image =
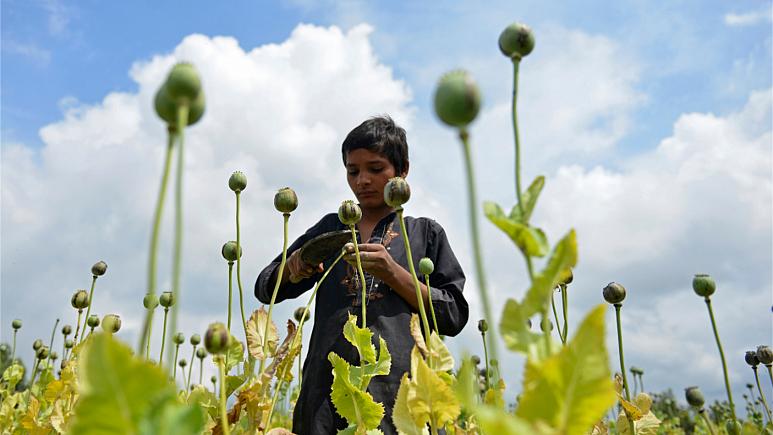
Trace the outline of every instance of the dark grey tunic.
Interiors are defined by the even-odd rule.
[[[359,364],[357,350],[344,338],[342,330],[350,312],[359,317],[361,293],[358,275],[354,268],[342,260],[333,268],[317,292],[313,328],[309,347],[303,369],[303,384],[293,415],[293,432],[300,434],[330,434],[347,427],[345,420],[337,413],[329,397],[333,378],[331,365],[327,357],[330,352],[334,352],[352,364]],[[410,355],[414,342],[409,330],[409,320],[414,311],[406,301],[384,283],[366,273],[365,280],[368,291],[367,314],[367,325],[373,333],[376,347],[379,335],[385,339],[392,357],[392,366],[389,375],[374,377],[367,389],[375,400],[384,404],[386,413],[380,427],[387,434],[396,432],[391,420],[392,410],[402,374],[410,370]],[[431,294],[440,335],[454,336],[460,332],[468,321],[468,304],[462,293],[465,276],[449,244],[443,228],[432,219],[406,217],[405,221],[417,274],[419,259],[429,257],[435,264],[434,272],[430,276]],[[369,243],[382,243],[397,263],[408,270],[403,238],[394,212],[381,220],[374,229]],[[288,256],[311,238],[324,232],[345,229],[334,212],[325,216],[292,244],[288,249]],[[269,284],[281,261],[281,254],[260,273],[255,285],[255,294],[262,303],[269,303],[273,289]],[[279,289],[276,302],[296,298],[314,286],[321,273],[295,284],[289,283]],[[324,265],[326,270],[335,259],[331,258]]]

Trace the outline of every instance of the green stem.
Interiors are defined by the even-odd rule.
[[[49,347],[49,354],[47,360],[47,366],[51,359],[51,355],[53,352],[53,344],[57,327],[60,320],[58,317],[55,322],[55,324],[52,330]]]
[[[181,301],[180,290],[181,277],[182,257],[183,217],[183,184],[184,162],[184,129],[188,122],[189,108],[187,104],[183,104],[178,108],[177,121],[178,122],[177,129],[179,133],[178,149],[174,198],[174,226],[172,276],[172,289],[174,304],[171,309],[172,310],[170,335],[177,329],[177,318]],[[171,370],[175,370],[174,366]]]
[[[396,210],[400,225],[401,231],[407,258],[409,269],[415,288],[419,311],[424,328],[425,338],[425,343],[428,350],[428,360],[431,360],[431,355],[429,343],[430,335],[430,330],[428,321],[424,306],[423,299],[418,278],[415,269],[408,235],[404,220],[404,211],[402,207],[400,207]],[[427,290],[430,290],[428,286]]]
[[[517,117],[518,80],[520,59],[514,58],[513,59],[514,72],[513,77],[512,106],[512,122],[514,131],[515,145],[515,186],[518,205],[521,216],[524,216],[524,210],[522,202],[522,194],[520,176],[520,141]]]
[[[701,408],[699,412],[699,413],[703,419],[711,435],[716,435],[716,433],[714,429],[712,424],[707,416],[704,408]]]
[[[773,423],[773,417],[771,416],[771,412],[766,400],[766,398],[760,384],[757,368],[757,365],[752,367],[755,377],[755,379],[759,394],[762,401],[763,406],[765,409],[767,418],[769,423]]]
[[[176,370],[178,357],[179,349],[179,345],[176,345],[175,347],[174,360],[172,367],[173,375],[173,379],[176,380]]]
[[[148,324],[148,333],[150,337],[152,332],[152,328],[153,316],[155,308],[152,308],[148,311],[150,311],[150,320]],[[149,338],[146,342],[145,349],[145,358],[148,359],[150,354],[150,344],[151,340]]]
[[[477,210],[478,206],[474,171],[469,142],[469,133],[464,129],[460,129],[459,134],[460,139],[463,145],[464,159],[466,167],[470,221],[472,236],[473,250],[475,261],[477,281],[484,311],[484,316],[489,326],[489,337],[492,356],[498,360],[496,333],[496,324],[491,313],[491,307],[488,294],[479,237],[477,214]]]
[[[222,430],[225,435],[230,435],[230,429],[227,418],[226,405],[226,393],[225,370],[225,366],[222,357],[218,359],[218,364],[220,379],[220,409]]]
[[[490,386],[489,371],[489,362],[487,346],[486,341],[485,332],[481,332],[484,350],[485,367],[485,384],[486,390],[489,390]]]
[[[323,274],[319,281],[317,282],[305,307],[304,312],[298,327],[298,332],[294,338],[290,346],[290,349],[297,345],[297,340],[301,340],[302,333],[300,334],[307,318],[309,315],[309,310],[312,303],[320,286],[324,281],[330,272],[346,253],[343,249],[342,251],[334,261]],[[278,398],[279,392],[289,369],[289,365],[284,365],[282,374],[277,378],[277,382],[271,404],[268,414],[266,428],[270,422]],[[299,359],[300,357],[300,350],[299,352]]]
[[[283,248],[275,285],[273,291],[270,302],[267,315],[262,346],[265,356],[260,362],[260,371],[262,374],[265,359],[268,358],[267,346],[268,340],[268,333],[271,322],[273,308],[278,291],[281,284],[287,257],[288,237],[288,224],[290,213],[283,213]]]
[[[639,385],[640,383],[641,392],[645,392],[644,386],[643,383],[643,375],[641,374],[639,374]]]
[[[565,343],[563,334],[559,325],[559,320],[557,312],[553,295],[554,292],[551,292],[551,305],[559,335],[559,337],[564,345]]]
[[[193,365],[193,363],[195,360],[196,345],[193,345],[193,349],[192,354],[190,359],[191,363],[191,367],[189,368],[186,385],[186,392],[190,391],[190,384],[191,376]]]
[[[361,304],[362,306],[361,313],[362,328],[366,328],[366,311],[367,291],[365,282],[364,273],[362,268],[359,250],[356,235],[355,225],[353,224],[349,226],[351,231],[352,239],[354,246],[356,262],[360,281],[361,291]]]
[[[232,278],[233,272],[233,268],[234,262],[229,260],[228,265],[228,302],[227,323],[227,327],[230,335],[231,326],[232,314],[232,298],[233,276]]]
[[[732,396],[726,363],[725,360],[723,349],[717,329],[712,307],[710,298],[708,296],[704,298],[708,309],[713,330],[715,338],[718,348],[723,368],[724,380],[728,397],[732,417],[735,424],[737,420],[735,411],[735,407]]]
[[[772,386],[773,384],[773,364],[766,364],[766,366],[769,376]]]
[[[151,236],[148,270],[147,284],[148,292],[151,296],[155,296],[157,249],[164,202],[171,164],[172,151],[174,146],[175,133],[174,128],[170,126],[168,129],[168,139],[160,188],[155,208]],[[139,353],[145,345],[146,341],[150,341],[150,325],[153,313],[149,310],[145,316],[143,326],[137,351]]]
[[[236,192],[236,240],[237,248],[236,246],[237,257],[236,264],[237,271],[236,275],[237,279],[237,284],[239,291],[239,296],[240,308],[245,337],[247,336],[247,329],[246,318],[244,310],[243,293],[243,288],[241,280],[240,268],[241,262],[241,255],[238,254],[241,252],[240,241],[240,202],[240,192]]]
[[[162,341],[160,353],[159,360],[158,362],[159,366],[163,366],[163,359],[166,336],[167,322],[168,311],[169,311],[168,307],[164,307],[164,317],[162,337]]]
[[[432,316],[434,328],[438,335],[440,334],[438,327],[432,300],[431,290],[429,278],[429,275],[425,274],[425,280],[427,288],[428,294],[428,298],[430,310]]]
[[[85,318],[88,319],[88,318],[90,314],[90,310],[93,303],[93,296],[95,287],[95,283],[97,279],[97,275],[93,275],[89,296],[89,301]],[[81,336],[81,342],[82,340],[83,336],[82,338]]]
[[[619,358],[620,364],[621,374],[623,378],[623,383],[625,392],[625,396],[626,400],[630,401],[631,399],[625,366],[624,360],[623,341],[622,337],[621,316],[620,314],[622,305],[621,303],[614,304],[616,315],[617,334],[618,340]]]
[[[31,390],[33,385],[34,385],[34,380],[37,374],[40,361],[41,360],[37,358],[37,354],[35,354],[35,364],[31,380],[30,379],[29,390]]]
[[[205,358],[199,358],[200,360],[200,372],[199,381],[199,385],[203,385],[203,359]]]
[[[13,344],[11,360],[12,361],[14,360],[15,356],[16,345],[17,329],[14,329],[13,338]]]
[[[568,296],[567,289],[566,285],[561,284],[560,288],[562,299],[562,309],[564,324],[562,332],[563,332],[563,341],[565,344],[568,339]]]
[[[80,341],[78,341],[78,336],[80,329],[81,325],[81,321],[82,309],[79,309],[78,312],[75,335],[74,336],[73,343],[76,344]],[[85,334],[86,323],[84,319],[84,323],[83,327],[84,331],[84,336]]]

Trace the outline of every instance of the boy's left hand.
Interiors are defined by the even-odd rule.
[[[358,244],[362,268],[371,275],[383,281],[387,281],[390,277],[394,275],[394,268],[399,267],[392,257],[382,244],[377,244],[367,243],[365,244]],[[344,255],[343,259],[356,268],[357,265],[353,243],[347,243],[344,248],[348,254]]]

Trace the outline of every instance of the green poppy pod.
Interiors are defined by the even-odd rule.
[[[430,258],[426,257],[423,257],[419,262],[419,270],[421,274],[426,275],[430,275],[433,273],[434,269],[434,264]]]
[[[204,359],[207,355],[207,353],[204,347],[199,347],[196,351],[196,357],[198,357],[200,359]]]
[[[773,364],[773,349],[769,346],[761,345],[757,347],[756,355],[759,361],[763,364],[768,365]]]
[[[177,108],[176,104],[169,94],[165,83],[158,90],[154,98],[154,108],[158,116],[169,125],[176,125]]]
[[[177,103],[191,102],[195,100],[202,89],[200,77],[197,70],[191,63],[185,62],[181,62],[174,65],[167,78],[166,85],[169,95]]]
[[[81,310],[87,308],[89,304],[89,293],[85,290],[77,290],[73,295],[71,299],[71,304],[73,308]]]
[[[49,358],[53,361],[57,360],[58,358],[58,353],[55,351],[51,352],[50,353]]]
[[[447,73],[441,77],[434,94],[434,104],[435,112],[442,122],[452,127],[463,128],[470,124],[477,117],[481,104],[481,95],[478,86],[470,74],[463,70],[456,70]]]
[[[351,200],[344,200],[339,208],[338,213],[339,220],[345,225],[349,226],[357,223],[361,220],[362,216],[362,212],[359,206]]]
[[[569,268],[561,275],[560,280],[560,284],[567,285],[573,282],[573,272],[571,268]]]
[[[93,314],[88,317],[87,321],[87,325],[91,328],[95,328],[99,326],[100,324],[100,320],[98,316],[94,314]]]
[[[216,384],[217,380],[217,377],[213,375],[214,376],[211,376],[210,380],[212,384]]]
[[[488,331],[488,324],[486,320],[484,319],[480,319],[477,325],[478,329],[481,333],[484,333]]]
[[[728,435],[740,435],[742,431],[742,427],[740,423],[740,422],[730,419],[725,422],[725,428]]]
[[[67,367],[67,359],[63,359],[60,364],[60,369],[63,370]]]
[[[619,304],[625,299],[626,295],[626,290],[621,284],[614,282],[610,282],[603,290],[603,296],[606,301],[611,304]]]
[[[552,322],[547,317],[543,317],[540,323],[540,328],[542,332],[548,332],[553,330],[554,326]]]
[[[237,259],[242,256],[243,252],[241,245],[238,248],[238,257],[237,256],[237,245],[236,241],[227,241],[223,246],[221,250],[221,254],[228,262],[232,262],[237,261]]]
[[[182,368],[186,367],[187,365],[187,360],[183,358],[178,361],[178,365]]]
[[[43,345],[43,341],[40,339],[36,339],[33,343],[32,347],[34,351],[38,351]]]
[[[216,322],[209,325],[204,338],[205,347],[208,352],[212,354],[219,354],[227,352],[230,342],[230,335],[225,325],[220,322]]]
[[[306,314],[305,316],[305,320],[303,321],[308,321],[308,320],[310,316],[310,310],[307,314],[304,307],[300,307],[295,310],[293,315],[295,320],[300,323],[301,321],[304,317],[304,313]]]
[[[174,296],[172,292],[163,292],[159,298],[159,302],[162,307],[167,308],[172,307],[170,306],[174,305],[175,300]]]
[[[108,314],[103,317],[101,324],[104,331],[110,333],[116,333],[120,330],[121,326],[121,320],[119,315],[113,314]]]
[[[36,357],[40,360],[46,359],[49,355],[49,348],[46,346],[41,346],[40,348],[36,350]]]
[[[515,60],[519,60],[531,53],[535,45],[535,39],[532,30],[526,25],[519,23],[513,23],[505,28],[500,35],[498,41],[501,52],[506,56]]]
[[[70,349],[74,346],[74,342],[73,340],[68,338],[67,340],[66,338],[64,345],[66,349]]]
[[[246,189],[247,183],[247,179],[245,174],[239,171],[235,171],[229,178],[228,183],[229,188],[234,192],[238,193]]]
[[[8,344],[4,343],[3,343],[1,344],[0,345],[0,355],[4,356],[3,357],[2,359],[6,359],[5,355],[6,355],[9,353],[10,349]]]
[[[716,284],[714,280],[707,274],[696,274],[693,279],[692,284],[693,289],[696,294],[703,297],[709,297],[715,292],[716,288]]]
[[[173,341],[176,345],[180,345],[184,343],[185,341],[185,337],[183,333],[181,332],[177,332],[173,337]]]
[[[479,356],[477,355],[472,355],[471,358],[471,362],[476,366],[480,364],[481,360]]]
[[[401,177],[393,177],[386,183],[384,190],[384,199],[386,204],[394,208],[398,208],[409,201],[411,193],[409,185],[405,179]]]
[[[690,406],[697,408],[702,408],[705,402],[705,398],[700,390],[697,386],[687,387],[685,391],[685,396],[686,400]]]
[[[276,209],[280,212],[285,213],[291,213],[297,208],[298,204],[298,199],[296,194],[294,190],[288,187],[285,187],[278,190],[274,197],[274,205]]]
[[[189,341],[191,345],[196,346],[201,343],[201,336],[198,334],[194,334],[190,337]]]
[[[159,304],[159,297],[154,294],[146,294],[143,299],[143,305],[145,309],[151,310],[155,309]]]
[[[191,103],[189,107],[188,122],[188,126],[194,125],[202,118],[206,108],[206,101],[204,92],[203,91],[198,94],[196,99]]]
[[[64,325],[61,331],[64,336],[67,336],[72,333],[72,329],[71,325]]]
[[[746,351],[745,356],[745,360],[748,365],[752,367],[754,367],[758,366],[760,362],[757,356],[757,355],[756,351]]]
[[[95,276],[101,276],[105,274],[107,269],[107,264],[103,261],[99,261],[92,266],[91,271],[92,275]]]
[[[19,319],[14,319],[12,322],[12,328],[16,330],[20,329],[22,326],[22,321]]]

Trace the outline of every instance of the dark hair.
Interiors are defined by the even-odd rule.
[[[399,175],[408,169],[408,148],[405,130],[397,125],[388,115],[369,118],[351,131],[343,141],[341,150],[344,166],[346,162],[347,153],[357,149],[365,149],[383,154],[395,168],[396,174]]]

